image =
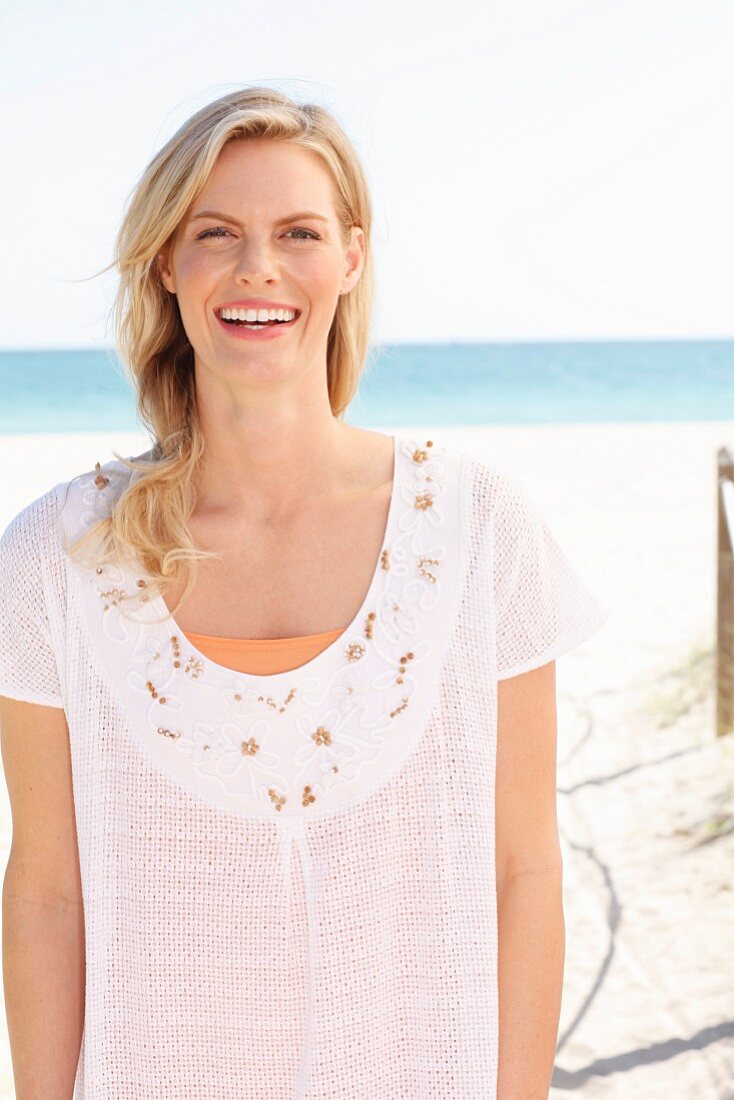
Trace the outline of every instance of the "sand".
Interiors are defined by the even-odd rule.
[[[571,560],[613,614],[598,635],[558,661],[558,811],[564,861],[566,964],[563,1003],[551,1100],[572,1095],[588,1100],[734,1100],[734,735],[715,737],[713,699],[716,556],[716,450],[723,444],[734,450],[734,422],[445,428],[398,426],[399,432],[464,448],[511,471],[523,482]],[[0,438],[0,527],[28,502],[55,483],[112,457],[112,447],[124,455],[140,453],[150,445],[145,434],[97,434]],[[0,1063],[0,1095],[12,1097],[10,1057],[3,1028]],[[5,786],[0,821],[6,854],[11,831]]]

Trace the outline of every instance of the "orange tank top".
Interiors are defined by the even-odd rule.
[[[312,659],[335,640],[346,628],[338,628],[327,632],[287,638],[273,639],[231,639],[190,632],[183,632],[194,647],[215,663],[241,672],[257,675],[269,675],[293,670]]]

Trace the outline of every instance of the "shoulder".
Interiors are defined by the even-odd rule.
[[[52,543],[61,500],[66,482],[60,482],[28,503],[10,519],[0,535],[0,549],[7,554],[11,552],[19,553],[36,554],[49,549]]]
[[[457,453],[462,464],[464,489],[467,511],[472,517],[474,524],[482,528],[501,525],[520,515],[533,516],[538,515],[536,504],[531,491],[523,482],[517,473],[507,465],[498,461],[483,458],[468,450],[461,450]]]
[[[59,502],[65,483],[60,482],[31,501],[13,516],[0,535],[0,603],[3,617],[26,613],[27,608],[38,608],[39,593],[43,593],[49,605],[56,604],[60,607],[64,600],[65,575],[60,542],[57,535],[57,522]]]
[[[103,464],[99,462],[58,486],[59,504],[57,529],[63,544],[75,540],[96,523],[109,515],[115,503],[129,485],[134,475],[134,468],[117,459],[113,459]]]
[[[473,450],[463,445],[458,435],[443,437],[439,434],[425,440],[414,434],[398,437],[401,453],[418,469],[423,469],[433,476],[448,472],[451,467],[461,470],[463,480],[475,486],[478,492],[491,495],[495,487],[505,476],[512,477],[503,465],[482,458]]]
[[[24,554],[43,557],[51,556],[64,545],[66,537],[79,533],[93,521],[104,516],[112,503],[130,481],[131,470],[116,459],[103,464],[97,463],[69,479],[58,482],[28,503],[10,519],[0,534],[0,550],[6,558]]]

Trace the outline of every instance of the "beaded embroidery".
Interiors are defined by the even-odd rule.
[[[394,481],[383,547],[363,607],[345,632],[311,661],[289,672],[259,677],[223,667],[200,654],[169,618],[159,623],[168,610],[160,597],[150,597],[145,578],[114,562],[101,562],[89,576],[100,640],[111,663],[128,662],[123,681],[131,707],[143,716],[139,736],[162,767],[204,797],[251,816],[317,815],[352,801],[370,775],[375,787],[390,774],[416,741],[433,694],[439,657],[448,635],[458,584],[458,462],[441,447],[396,438]],[[118,486],[113,462],[108,476],[81,478],[82,524],[87,526],[105,513]],[[405,715],[414,713],[418,730],[404,727]],[[127,468],[119,468],[119,487],[131,476]]]

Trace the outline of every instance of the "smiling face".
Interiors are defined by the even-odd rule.
[[[176,295],[185,331],[194,350],[196,367],[241,377],[243,366],[250,369],[252,377],[283,378],[291,368],[325,367],[327,339],[340,294],[350,291],[357,282],[364,264],[364,233],[354,226],[345,245],[333,206],[331,174],[316,153],[282,142],[261,139],[231,141],[222,151],[208,181],[180,223],[171,247],[158,254],[159,273],[165,288]],[[299,311],[294,321],[256,331],[221,321],[218,308],[257,299]],[[266,308],[258,302],[251,308]]]

